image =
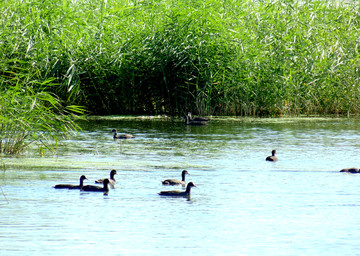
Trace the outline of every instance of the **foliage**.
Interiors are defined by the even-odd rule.
[[[31,61],[45,79],[55,77],[59,86],[52,86],[52,91],[67,104],[86,105],[94,114],[131,114],[164,112],[172,114],[182,114],[188,110],[204,114],[273,116],[307,114],[350,114],[359,112],[359,20],[359,6],[356,1],[298,0],[266,0],[262,1],[248,0],[135,0],[131,1],[125,0],[7,0],[0,5],[2,31],[0,33],[0,58],[4,60]]]
[[[7,66],[8,70],[4,70],[0,77],[0,153],[11,154],[19,154],[28,146],[32,143],[36,143],[39,147],[40,153],[43,154],[45,148],[53,151],[57,145],[58,136],[63,136],[79,128],[74,121],[84,113],[83,109],[77,106],[62,106],[60,100],[52,93],[47,92],[48,87],[56,86],[50,78],[40,82],[37,71],[30,75],[26,69],[22,68],[26,66],[26,63],[19,63],[20,68],[15,64],[9,69],[10,64]]]

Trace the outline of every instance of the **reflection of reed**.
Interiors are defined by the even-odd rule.
[[[95,149],[95,155],[99,155],[98,146],[96,144]]]
[[[8,204],[9,204],[9,202],[1,186],[0,186],[2,193],[4,197]]]
[[[119,142],[119,152],[122,153],[124,152],[122,152],[123,150],[122,145],[122,141],[124,140],[120,139]]]
[[[2,165],[2,169],[5,173],[6,169],[6,165],[3,161]]]

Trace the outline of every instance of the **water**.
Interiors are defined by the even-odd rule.
[[[0,171],[0,183],[8,201],[0,193],[0,255],[170,255],[180,254],[197,255],[359,255],[360,220],[359,175],[339,173],[340,168],[359,166],[360,142],[359,119],[214,119],[206,127],[186,127],[180,122],[152,119],[126,119],[113,117],[99,120],[95,119],[81,124],[84,129],[81,133],[63,142],[57,156],[38,157],[36,151],[29,152],[23,157],[1,158],[0,163],[7,168]],[[111,169],[118,170],[117,179],[119,183],[107,196],[101,194],[68,190],[56,190],[51,187],[59,183],[77,183],[81,174],[86,174],[89,179],[85,184],[92,184],[95,179],[107,177]],[[183,188],[162,186],[160,181],[167,178],[179,178],[184,168],[192,175],[186,177],[196,184],[190,199],[160,197],[157,193],[164,190]],[[137,135],[134,140],[113,141],[110,131],[114,128]],[[273,163],[263,161],[275,147],[280,161]]]

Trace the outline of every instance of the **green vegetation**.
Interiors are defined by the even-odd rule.
[[[302,1],[288,0],[136,0],[5,0],[0,5],[0,64],[3,71],[17,65],[27,77],[37,70],[41,79],[32,85],[35,94],[45,81],[57,82],[58,86],[47,87],[47,91],[67,105],[75,104],[87,107],[93,114],[120,114],[167,113],[181,116],[187,109],[197,113],[213,115],[272,116],[310,114],[355,114],[360,110],[359,63],[360,18],[359,5],[350,1],[306,0]],[[12,91],[2,90],[6,97],[12,95]]]
[[[79,128],[74,121],[80,118],[84,112],[83,108],[76,106],[63,106],[59,98],[46,90],[56,85],[49,79],[41,81],[40,77],[38,72],[24,63],[19,63],[19,67],[13,67],[10,71],[8,67],[3,70],[0,82],[0,153],[9,154],[19,154],[28,146],[32,143],[36,143],[39,149],[39,153],[42,155],[46,149],[53,151],[57,145],[59,135],[63,136]],[[29,73],[30,69],[35,73]]]

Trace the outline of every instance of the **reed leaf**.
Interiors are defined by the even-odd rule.
[[[10,62],[26,77],[35,70],[40,83],[30,82],[37,88],[46,87],[67,105],[78,105],[87,107],[95,114],[117,114],[168,113],[181,116],[187,110],[203,114],[272,116],[310,114],[358,114],[359,62],[359,5],[357,1],[270,0],[264,1],[243,0],[239,1],[189,0],[169,1],[79,0],[75,1],[34,0],[9,0],[0,4],[1,22],[0,43],[1,70],[7,71]],[[41,83],[52,78],[57,79],[51,82]],[[17,79],[11,76],[5,79]]]

